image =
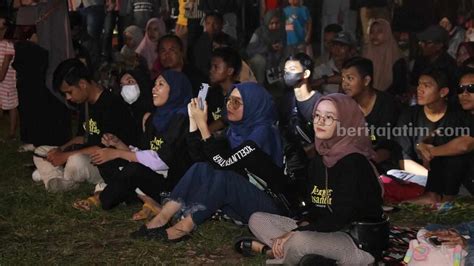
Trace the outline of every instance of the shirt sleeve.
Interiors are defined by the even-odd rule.
[[[414,146],[415,144],[413,143],[411,138],[407,135],[400,134],[400,135],[395,138],[396,142],[400,145],[402,154],[402,159],[409,160],[416,160],[416,157],[413,156],[414,152]],[[400,116],[399,121],[398,119],[397,127],[402,128],[404,127],[402,126],[408,125],[410,121],[411,112],[409,112],[413,109],[409,109],[411,110],[408,110]]]
[[[153,170],[154,171],[164,171],[169,169],[168,165],[163,161],[155,151],[150,150],[146,150],[144,151],[140,151],[136,152],[136,156],[139,163]]]

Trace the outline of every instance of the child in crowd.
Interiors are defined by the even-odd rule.
[[[15,138],[18,121],[18,96],[16,86],[16,72],[11,66],[15,53],[14,47],[13,43],[5,39],[5,34],[8,28],[7,19],[6,15],[0,15],[0,110],[8,110],[10,119],[10,124],[8,136],[8,139],[13,139]]]
[[[288,48],[290,53],[294,54],[298,52],[304,52],[311,56],[312,56],[311,42],[312,28],[312,20],[308,8],[302,5],[301,4],[301,0],[289,0],[289,6],[284,8],[285,24],[285,28],[287,35],[287,42]]]

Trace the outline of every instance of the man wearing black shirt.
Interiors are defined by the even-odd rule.
[[[447,143],[455,138],[459,131],[464,130],[466,123],[465,118],[465,114],[454,105],[448,104],[447,98],[449,91],[449,78],[445,70],[441,69],[428,69],[420,76],[419,83],[417,90],[417,98],[419,106],[414,106],[404,114],[400,116],[398,127],[408,129],[396,139],[402,149],[403,160],[400,161],[400,167],[410,173],[421,175],[428,176],[426,185],[425,194],[412,202],[422,204],[431,204],[443,201],[450,201],[458,194],[461,181],[467,162],[463,156],[441,157],[436,158],[428,163],[423,161],[416,150],[416,146],[423,143],[435,146],[439,146]]]
[[[191,83],[193,91],[193,95],[197,96],[200,87],[202,83],[207,83],[208,81],[207,75],[203,75],[198,69],[191,64],[186,63],[184,57],[185,53],[183,44],[180,38],[175,35],[165,35],[159,39],[158,44],[158,55],[161,66],[165,69],[175,70],[183,73],[187,76]]]
[[[62,92],[68,101],[78,104],[84,104],[83,112],[81,112],[82,122],[79,127],[78,135],[60,147],[42,146],[35,150],[34,162],[38,170],[32,177],[37,181],[43,180],[48,191],[56,192],[69,190],[75,187],[78,182],[87,181],[96,184],[102,181],[97,167],[91,164],[89,156],[100,148],[103,133],[112,133],[128,144],[135,144],[137,130],[134,125],[133,119],[124,102],[118,96],[112,95],[109,91],[104,91],[102,87],[92,80],[92,76],[87,68],[77,59],[68,59],[58,66],[54,74],[54,87]]]
[[[469,154],[470,162],[468,171],[462,184],[468,189],[471,194],[474,194],[474,152],[474,89],[474,73],[471,72],[463,75],[460,80],[458,89],[457,90],[458,97],[462,107],[466,112],[466,118],[470,131],[470,135],[462,136],[458,137],[443,145],[435,146],[428,144],[420,143],[416,148],[422,158],[425,162],[429,162],[436,157],[461,155],[465,154]]]
[[[397,150],[397,146],[396,142],[390,140],[390,136],[386,134],[382,135],[377,133],[386,131],[391,129],[397,122],[399,110],[398,105],[391,95],[384,92],[375,90],[372,86],[373,76],[373,63],[368,59],[360,57],[353,57],[344,63],[342,69],[342,88],[345,94],[352,97],[359,105],[365,117],[374,149],[377,155],[374,160],[378,168],[384,172],[397,167],[398,162],[394,164],[394,160]],[[385,130],[377,130],[380,128]]]
[[[422,51],[422,56],[416,59],[413,68],[410,80],[411,85],[417,86],[419,77],[424,70],[430,67],[435,68],[443,68],[448,74],[451,83],[455,83],[456,81],[458,72],[456,62],[446,51],[446,45],[449,38],[449,34],[445,29],[438,25],[433,25],[416,35],[419,41],[419,45]]]

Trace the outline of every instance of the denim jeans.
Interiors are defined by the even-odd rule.
[[[241,222],[247,223],[251,215],[255,212],[264,212],[278,214],[280,212],[273,201],[271,197],[249,182],[247,177],[242,176],[230,170],[219,170],[214,168],[210,163],[204,162],[200,162],[193,165],[180,180],[171,193],[170,199],[183,204],[185,214],[191,214],[194,224],[199,225],[209,218],[219,209],[232,218]]]

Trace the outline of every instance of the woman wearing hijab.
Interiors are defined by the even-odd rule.
[[[123,56],[128,57],[135,56],[135,52],[139,45],[142,41],[144,37],[143,30],[137,26],[133,25],[131,25],[124,30],[123,35],[125,41],[125,45],[122,48],[120,52]]]
[[[258,83],[262,84],[265,80],[266,70],[273,68],[278,67],[284,58],[284,52],[286,44],[286,33],[283,27],[282,18],[282,13],[278,10],[272,10],[267,12],[264,18],[264,23],[254,33],[247,47],[247,53],[250,59],[249,62],[252,69],[256,77]]]
[[[310,254],[316,254],[332,260],[336,260],[338,264],[368,265],[374,262],[374,256],[357,247],[353,240],[345,231],[355,221],[381,221],[383,213],[381,191],[374,169],[370,162],[374,155],[369,137],[364,134],[365,126],[364,117],[357,103],[348,96],[341,94],[331,94],[321,98],[316,104],[313,111],[313,126],[315,133],[315,148],[319,154],[310,162],[307,182],[306,203],[308,212],[298,221],[286,217],[265,213],[255,213],[250,217],[249,228],[257,238],[253,241],[249,239],[236,243],[236,250],[248,255],[251,251],[267,254],[272,259],[269,264],[282,263],[295,266],[303,256]],[[351,134],[349,130],[354,130],[363,134]],[[349,134],[341,134],[342,129]]]
[[[145,30],[145,35],[139,45],[136,49],[136,53],[137,53],[145,59],[147,63],[148,69],[152,72],[154,63],[158,56],[157,49],[158,39],[166,33],[166,28],[164,23],[161,18],[151,18],[147,23]]]
[[[407,77],[407,72],[408,70],[406,62],[398,45],[392,33],[390,23],[384,19],[375,19],[370,23],[369,34],[370,41],[365,48],[362,56],[369,59],[373,62],[374,68],[374,74],[373,85],[375,89],[382,91],[386,91],[392,94],[397,95],[403,94],[407,89],[408,84]]]
[[[91,156],[92,162],[99,165],[99,169],[107,185],[101,193],[91,197],[87,200],[76,203],[75,207],[88,210],[92,204],[96,206],[100,203],[103,209],[108,210],[125,201],[135,198],[137,187],[140,200],[145,202],[142,210],[133,216],[134,220],[146,219],[152,211],[157,211],[160,194],[165,191],[170,191],[184,174],[190,166],[190,161],[185,137],[188,131],[188,117],[186,105],[191,99],[191,85],[186,76],[180,72],[168,70],[158,77],[153,88],[153,103],[156,108],[153,115],[149,117],[145,123],[145,128],[139,149],[126,145],[119,138],[106,133],[101,142],[108,148],[101,149]]]
[[[219,208],[235,220],[246,223],[253,212],[262,211],[273,213],[280,213],[277,202],[262,189],[266,187],[275,192],[279,191],[281,184],[284,180],[282,165],[283,159],[279,133],[274,125],[275,119],[274,106],[271,97],[265,89],[256,83],[249,83],[236,84],[227,100],[227,109],[226,114],[229,126],[224,138],[219,139],[211,135],[206,121],[207,117],[207,103],[201,111],[197,97],[188,106],[190,114],[190,142],[193,142],[193,157],[201,157],[201,162],[195,163],[186,173],[171,193],[169,200],[163,207],[162,211],[149,222],[131,235],[135,238],[159,239],[168,242],[177,242],[188,238],[192,230],[212,216]],[[184,210],[182,215],[183,219],[169,228],[167,223],[179,210]]]
[[[150,80],[149,75],[137,68],[136,69],[130,70],[125,71],[120,77],[120,92],[119,92],[124,100],[128,105],[131,113],[136,122],[137,129],[142,128],[142,123],[145,113],[152,113],[154,109],[152,95],[152,91],[153,87],[152,80]]]

